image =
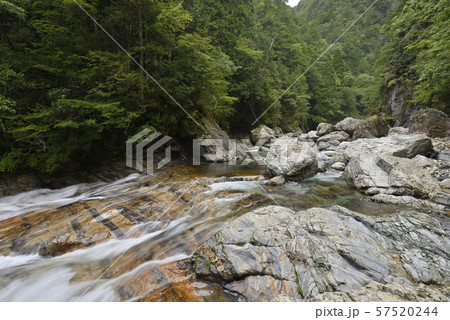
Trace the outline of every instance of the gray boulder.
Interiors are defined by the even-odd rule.
[[[352,136],[358,126],[362,121],[363,120],[356,119],[349,117],[345,119],[336,124],[335,129],[339,131],[343,131]]]
[[[399,134],[391,136],[375,139],[362,139],[351,142],[344,142],[340,144],[337,150],[338,153],[342,153],[347,161],[348,161],[358,156],[363,153],[369,153],[383,155],[388,155],[405,158],[413,158],[417,155],[427,155],[432,151],[433,147],[431,139],[425,135],[403,135]]]
[[[341,162],[337,162],[335,163],[330,167],[333,169],[339,171],[344,171],[346,167],[345,163]]]
[[[391,156],[372,154],[361,154],[350,161],[347,166],[345,171],[345,175],[347,182],[355,186],[355,188],[361,192],[372,195],[381,193],[400,196],[404,195],[422,198],[429,198],[431,194],[439,190],[440,187],[436,179],[431,176],[425,169],[418,165],[413,160]]]
[[[282,176],[288,180],[299,181],[313,176],[317,173],[318,167],[318,163],[316,157],[316,152],[310,147],[308,143],[299,141],[296,139],[278,139],[273,142],[265,160],[269,171],[273,176]]]
[[[267,140],[267,142],[269,142],[273,139],[275,139],[277,135],[275,131],[272,129],[264,125],[261,126],[251,131],[251,142],[255,144],[259,142],[257,141],[263,140]]]
[[[317,128],[317,136],[321,137],[322,136],[326,135],[330,133],[334,130],[334,126],[332,124],[326,123],[320,123]]]
[[[441,111],[434,109],[424,109],[426,110],[421,110],[415,113],[411,121],[409,132],[412,133],[422,133],[426,134],[430,137],[435,138],[445,138],[450,136],[450,119],[447,114]]]
[[[377,138],[386,136],[389,132],[390,128],[385,120],[377,116],[373,116],[365,120],[358,124],[355,130],[353,135],[353,139],[370,138]]]
[[[317,141],[318,137],[319,138],[317,134],[317,131],[310,131],[307,135],[307,139],[311,140],[312,141]]]
[[[199,248],[193,256],[196,275],[205,278],[218,279],[226,289],[234,292],[247,301],[281,301],[299,301],[311,299],[329,299],[324,294],[361,290],[370,285],[387,284],[404,285],[405,289],[398,287],[397,291],[402,292],[421,283],[432,283],[436,294],[428,296],[426,300],[441,301],[443,292],[450,282],[450,263],[448,254],[450,247],[450,240],[447,236],[449,229],[448,216],[438,217],[419,212],[404,212],[378,217],[373,217],[353,212],[337,206],[330,209],[318,208],[297,212],[281,207],[272,206],[256,210],[241,216],[229,222],[209,240]]]
[[[336,149],[341,143],[350,139],[350,135],[343,131],[336,131],[321,137],[317,140],[317,143],[319,150]]]

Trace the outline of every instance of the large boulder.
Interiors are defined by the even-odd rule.
[[[349,117],[341,121],[336,124],[335,129],[339,131],[344,131],[351,136],[352,136],[355,131],[360,123],[362,122],[362,120],[356,119]]]
[[[313,176],[317,173],[318,167],[318,163],[316,157],[316,152],[311,148],[307,142],[302,142],[295,139],[278,139],[273,142],[265,160],[269,171],[273,176],[282,176],[289,180],[299,181]]]
[[[317,143],[319,150],[336,149],[341,143],[350,139],[350,135],[343,131],[337,131],[320,137],[317,141]]]
[[[257,143],[261,140],[267,140],[269,143],[273,138],[274,140],[277,136],[276,132],[272,129],[264,125],[263,125],[251,131],[251,139],[252,143],[256,144]]]
[[[400,195],[412,196],[422,198],[429,198],[432,194],[440,189],[438,181],[434,178],[423,168],[413,160],[391,156],[372,154],[374,153],[366,154],[363,153],[351,160],[348,164],[345,171],[345,175],[347,182],[355,186],[355,188],[361,192],[372,195],[381,193],[402,196]]]
[[[317,128],[317,136],[321,137],[322,136],[326,135],[330,133],[334,130],[334,126],[332,124],[326,123],[320,123]]]
[[[445,298],[440,293],[445,291],[450,279],[450,257],[445,253],[450,251],[450,240],[447,235],[450,230],[448,216],[435,216],[420,212],[401,212],[389,215],[377,216],[367,216],[337,206],[329,209],[315,208],[297,212],[283,207],[270,206],[245,214],[229,222],[197,250],[193,257],[196,275],[203,278],[219,280],[225,289],[237,294],[245,301],[299,301],[317,298],[328,300],[322,295],[331,292],[346,292],[350,290],[361,290],[370,285],[402,284],[391,298],[392,300],[415,299],[414,295],[400,294],[408,288],[432,283],[436,294],[423,296],[424,300],[433,301],[440,301]],[[380,288],[375,290],[381,294],[387,289]]]
[[[390,136],[377,139],[361,139],[351,142],[344,142],[339,145],[337,152],[343,154],[345,159],[348,161],[358,156],[363,153],[369,153],[383,155],[388,155],[405,158],[413,158],[418,155],[423,155],[427,156],[433,149],[432,140],[425,135],[406,135],[397,134]]]
[[[373,116],[365,120],[358,124],[354,132],[353,137],[354,139],[369,138],[377,138],[386,136],[389,132],[390,127],[387,122],[383,119],[377,116]]]
[[[450,136],[450,119],[447,114],[441,111],[434,109],[425,109],[419,111],[415,113],[411,121],[409,132],[412,133],[422,133],[426,134],[430,137],[435,138],[444,138]]]

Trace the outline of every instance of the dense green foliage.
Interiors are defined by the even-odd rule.
[[[450,0],[404,0],[395,13],[382,30],[389,40],[383,50],[382,64],[384,68],[383,79],[387,88],[399,83],[403,83],[413,87],[413,92],[409,100],[426,106],[440,109],[449,113],[450,107]]]
[[[287,130],[312,128],[322,121],[335,122],[347,116],[361,117],[367,114],[376,101],[382,101],[382,89],[398,81],[410,81],[415,87],[417,101],[443,109],[448,101],[448,47],[449,43],[448,0],[422,1],[416,0],[404,1],[384,29],[389,44],[382,49],[383,37],[379,31],[398,0],[381,0],[310,69],[311,64],[328,48],[373,1],[365,0],[303,0],[296,9],[288,7],[283,0],[78,0],[79,4],[98,21],[98,25],[72,0],[0,0],[0,173],[28,169],[46,173],[78,169],[123,155],[125,140],[146,126],[180,139],[188,139],[197,134],[199,128],[173,100],[177,101],[197,122],[204,117],[214,118],[223,127],[235,133],[249,132],[254,121],[264,114],[253,126],[264,123]],[[154,80],[167,90],[171,97],[158,86]],[[108,31],[117,43],[106,34],[102,28]],[[130,55],[125,54],[117,44],[121,45]]]

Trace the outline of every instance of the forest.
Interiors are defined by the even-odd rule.
[[[413,89],[407,101],[418,103],[424,108],[436,108],[449,113],[450,94],[450,0],[378,0],[303,0],[293,9],[282,0],[0,0],[0,173],[31,171],[45,173],[58,173],[88,168],[106,161],[123,158],[126,140],[144,128],[150,128],[185,141],[199,134],[195,122],[205,117],[213,119],[231,135],[243,134],[262,124],[279,127],[285,131],[313,129],[322,121],[335,122],[348,116],[363,118],[373,114],[392,120],[386,105],[386,94],[394,84],[405,83]],[[344,32],[357,19],[356,23],[341,37]]]

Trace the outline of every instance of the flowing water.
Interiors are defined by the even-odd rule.
[[[320,206],[326,207],[337,204],[366,214],[377,215],[392,212],[397,209],[391,206],[375,204],[354,190],[348,187],[339,172],[322,173],[301,183],[291,183],[278,187],[265,186],[265,169],[261,167],[231,167],[224,165],[205,165],[198,167],[190,167],[179,164],[161,170],[152,177],[136,174],[114,182],[77,185],[58,190],[37,190],[9,197],[0,198],[0,301],[233,301],[237,297],[221,288],[219,284],[196,278],[192,271],[192,263],[190,259],[198,246],[212,235],[228,220],[258,207],[277,204],[297,210]]]

